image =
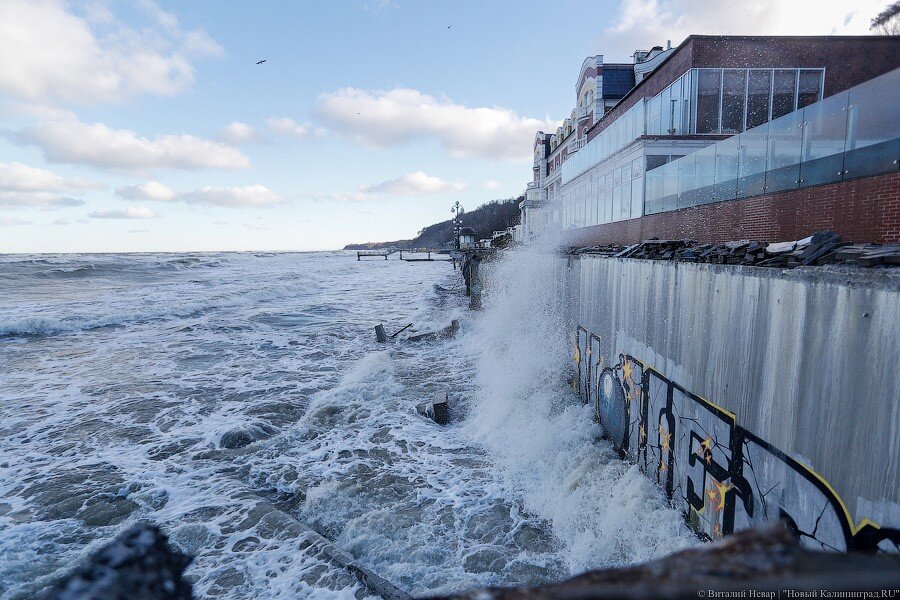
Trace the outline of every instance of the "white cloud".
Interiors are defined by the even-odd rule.
[[[78,178],[69,179],[47,170],[29,166],[16,162],[0,164],[0,206],[35,206],[42,207],[82,205],[82,200],[60,195],[60,193],[91,189],[103,189],[103,184]]]
[[[189,169],[213,168],[224,169],[242,169],[250,166],[250,160],[233,146],[184,134],[161,135],[151,139],[141,137],[129,130],[113,129],[102,123],[86,124],[73,119],[50,122],[27,128],[12,136],[17,143],[39,146],[48,162],[78,164],[111,169],[139,169],[160,168]]]
[[[539,130],[554,131],[559,122],[523,117],[510,110],[501,108],[470,108],[446,99],[439,99],[413,89],[399,88],[387,91],[368,91],[355,88],[346,88],[333,93],[320,96],[316,108],[316,114],[339,132],[359,142],[378,147],[389,147],[424,139],[435,139],[455,157],[478,157],[501,160],[530,160],[534,133]]]
[[[218,138],[224,142],[233,145],[237,145],[252,141],[258,141],[259,137],[255,130],[248,124],[237,121],[233,121],[220,132]]]
[[[63,0],[3,0],[0,4],[0,55],[8,59],[0,61],[0,92],[30,102],[69,102],[84,104],[102,101],[115,101],[138,94],[174,95],[189,87],[196,77],[191,60],[197,57],[223,55],[223,50],[203,30],[183,30],[175,18],[148,1],[137,4],[154,22],[133,28],[116,21],[107,8],[89,7],[86,19],[74,14]]]
[[[125,209],[106,209],[90,212],[87,217],[98,219],[142,219],[155,218],[160,216],[152,210],[142,207],[129,207]]]
[[[267,207],[283,203],[286,199],[263,185],[252,185],[240,187],[218,187],[206,186],[192,191],[180,192],[154,180],[143,184],[116,188],[116,195],[123,199],[167,202],[180,201],[191,203],[235,208],[240,207]]]
[[[362,4],[363,9],[371,14],[381,14],[382,12],[399,10],[400,8],[399,4],[393,0],[364,0]]]
[[[55,225],[64,226],[70,224],[70,222],[68,219],[60,218],[61,219],[56,219],[51,222],[51,224]]]
[[[180,194],[179,198],[191,203],[221,206],[226,207],[266,207],[283,203],[285,198],[262,185],[251,185],[242,187],[202,187],[194,191]]]
[[[316,137],[323,137],[326,133],[324,129],[315,127],[309,123],[305,123],[301,124],[288,117],[276,118],[271,116],[266,122],[269,129],[274,133],[280,135],[288,136],[300,139],[308,139]]]
[[[103,189],[103,185],[98,183],[78,178],[72,179],[66,179],[48,170],[33,167],[16,162],[10,163],[0,163],[0,190],[28,192],[43,191],[59,191],[85,189]]]
[[[139,185],[125,186],[116,188],[115,194],[123,199],[138,200],[171,201],[176,199],[178,195],[175,191],[163,184],[153,181]]]
[[[487,180],[482,186],[483,189],[488,190],[494,190],[498,189],[501,185],[498,181],[494,180]]]
[[[453,191],[458,191],[465,188],[466,184],[462,182],[449,182],[434,176],[430,176],[421,171],[416,171],[388,181],[373,185],[361,186],[359,191],[365,194],[381,194],[394,195],[417,196]]]
[[[675,46],[690,34],[741,35],[808,35],[869,34],[869,21],[886,5],[886,0],[859,0],[849,3],[839,0],[756,0],[744,2],[723,2],[719,0],[620,0],[618,20],[603,32],[594,43],[596,51],[603,54],[606,61],[629,60],[635,50],[648,48],[654,45],[663,45],[670,39]]]
[[[8,227],[15,226],[23,225],[27,225],[34,224],[30,221],[28,221],[10,217],[6,217],[0,216],[0,226]]]

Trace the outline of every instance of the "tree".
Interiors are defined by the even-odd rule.
[[[893,2],[872,19],[869,29],[885,35],[900,35],[900,0]]]

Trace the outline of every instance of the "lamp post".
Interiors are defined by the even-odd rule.
[[[454,242],[456,249],[460,249],[459,235],[461,226],[461,217],[464,212],[464,210],[459,201],[456,201],[454,205],[451,209],[451,212],[455,214],[453,221],[453,230]]]

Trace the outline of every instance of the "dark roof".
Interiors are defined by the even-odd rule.
[[[460,235],[470,235],[475,236],[476,234],[475,230],[473,228],[469,227],[462,227],[460,230]]]

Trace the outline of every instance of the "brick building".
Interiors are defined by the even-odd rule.
[[[900,152],[900,36],[690,36],[677,47],[635,53],[633,65],[603,63],[602,55],[585,59],[576,86],[577,107],[555,134],[537,133],[534,145],[534,173],[521,204],[523,235],[537,235],[544,227],[562,227],[572,244],[631,243],[652,237],[687,237],[707,242],[750,237],[773,240],[803,237],[814,229],[831,228],[856,241],[898,241],[898,163]]]

